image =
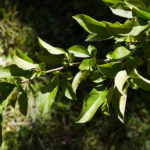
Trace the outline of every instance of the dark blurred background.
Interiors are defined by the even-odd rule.
[[[60,97],[55,103],[49,115],[43,118],[39,116],[38,102],[34,99],[32,95],[29,95],[30,106],[28,116],[24,117],[17,111],[11,110],[7,110],[4,115],[5,116],[3,128],[4,128],[4,141],[2,146],[2,150],[80,150],[150,150],[150,118],[149,114],[150,112],[149,93],[142,91],[129,91],[125,124],[120,123],[120,122],[115,115],[109,116],[105,116],[99,111],[97,112],[95,117],[88,123],[84,124],[75,124],[74,122],[81,109],[80,104],[82,102],[71,102],[67,100],[60,101]],[[0,5],[0,53],[1,63],[5,64],[5,63],[9,62],[9,51],[17,47],[37,61],[36,53],[40,51],[40,48],[37,40],[38,36],[49,43],[55,46],[61,47],[65,49],[76,44],[87,46],[89,43],[84,41],[87,35],[87,33],[73,20],[72,16],[78,14],[84,13],[100,21],[103,20],[115,22],[119,20],[121,23],[124,19],[114,16],[108,8],[99,0],[87,0],[89,1],[81,0],[56,0],[35,0],[37,1],[29,0],[20,1],[18,0],[1,0]],[[97,42],[91,43],[98,48],[98,54],[101,59],[112,47],[113,41],[109,41]],[[35,89],[38,88],[39,84]]]

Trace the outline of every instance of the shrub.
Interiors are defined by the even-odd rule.
[[[86,40],[90,42],[95,41],[114,40],[113,49],[109,51],[104,58],[99,59],[97,55],[97,48],[93,45],[90,44],[87,48],[81,45],[74,45],[66,50],[51,45],[47,43],[40,38],[38,39],[40,44],[43,48],[43,52],[36,54],[41,62],[42,63],[34,63],[34,61],[18,49],[13,50],[11,53],[12,63],[0,69],[0,93],[1,103],[0,108],[2,121],[3,111],[9,106],[15,107],[15,104],[18,103],[20,112],[25,115],[27,114],[28,104],[28,96],[30,91],[39,97],[41,112],[42,116],[45,116],[49,111],[56,98],[60,96],[63,96],[71,100],[77,100],[79,96],[79,87],[83,82],[87,86],[82,110],[76,122],[79,123],[83,123],[89,121],[94,115],[98,109],[101,109],[104,114],[110,115],[112,107],[121,122],[124,122],[124,117],[127,97],[127,93],[129,88],[136,90],[141,89],[148,91],[150,90],[150,81],[147,79],[150,72],[150,66],[149,59],[150,59],[149,34],[150,6],[148,1],[134,0],[131,1],[127,0],[103,0],[113,13],[114,14],[128,19],[123,23],[117,22],[113,23],[105,21],[98,21],[84,14],[80,14],[72,17],[89,33]],[[39,88],[37,93],[35,92],[34,81],[43,83],[41,87]],[[75,68],[73,67],[78,68],[78,72]]]

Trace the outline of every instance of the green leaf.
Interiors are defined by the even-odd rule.
[[[125,1],[123,0],[102,0],[103,2],[113,4],[123,3]]]
[[[11,93],[13,90],[15,86],[12,84],[5,82],[0,82],[0,114],[2,114],[2,112],[6,107],[8,103],[6,99],[7,99],[7,98]]]
[[[88,70],[90,69],[91,61],[93,60],[89,59],[84,59],[80,65],[79,68],[81,71]]]
[[[89,121],[94,115],[98,109],[106,100],[107,93],[107,89],[103,89],[102,91],[99,91],[95,89],[93,89],[88,95],[85,99],[84,101],[82,110],[77,122],[78,123],[83,123]]]
[[[24,60],[25,60],[33,64],[34,63],[32,59],[30,58],[21,51],[18,49],[16,49],[15,52],[16,55]]]
[[[120,118],[123,118],[122,113],[121,115],[120,109],[119,102],[120,104],[120,99],[122,95],[118,90],[117,88],[114,88],[113,94],[111,98],[111,104],[116,113],[118,117],[118,120],[120,115]]]
[[[113,96],[115,89],[114,82],[109,89],[108,91],[107,98],[108,105],[109,105]]]
[[[87,37],[85,41],[91,41],[89,42],[96,41],[101,41],[111,39],[113,38],[113,36],[109,34],[102,34],[90,33]]]
[[[80,15],[77,15],[73,17],[88,33],[90,33],[86,40],[87,41],[99,41],[109,39],[113,37],[109,34],[109,33],[106,28],[106,23],[104,22],[100,22],[88,16],[83,14],[78,14]]]
[[[117,63],[113,62],[112,63],[102,64],[103,65],[98,65],[98,67],[100,71],[103,75],[104,76],[110,78],[116,77],[115,76],[117,73],[118,72],[121,70],[122,70],[123,65],[121,63]]]
[[[22,68],[18,68],[16,65],[12,64],[14,65],[7,66],[3,68],[0,68],[0,78],[9,78],[13,76],[19,77],[17,76],[21,77],[20,76],[29,78],[32,74],[32,72],[28,70],[25,70],[27,71],[20,69]]]
[[[135,24],[135,23],[134,19],[130,20],[125,20],[127,21],[123,24],[118,23],[118,22],[113,24],[108,22],[106,22],[107,26],[107,30],[113,35],[121,35],[129,33],[132,29]]]
[[[117,47],[112,54],[111,58],[117,60],[118,59],[122,59],[127,57],[131,54],[131,50],[130,52],[126,47],[122,46],[118,47]]]
[[[28,102],[27,93],[25,91],[21,91],[19,94],[18,101],[19,105],[19,109],[22,114],[26,116],[28,107]]]
[[[38,57],[40,61],[45,62],[47,64],[53,65],[54,66],[59,65],[63,62],[64,56],[65,55],[53,55],[49,53],[46,51],[42,51],[42,52],[37,54],[37,58]]]
[[[78,45],[75,45],[73,46],[68,49],[69,53],[73,53],[75,57],[83,58],[87,58],[91,56],[90,55],[86,48],[82,46]]]
[[[64,78],[62,81],[62,85],[61,83],[63,91],[65,96],[69,99],[72,100],[76,100],[77,99],[72,87],[72,85],[70,84],[71,83],[66,80]]]
[[[94,19],[88,16],[83,14],[80,14],[72,17],[89,33],[91,33],[104,34],[108,33],[106,29],[106,25],[105,24]]]
[[[38,38],[39,42],[43,48],[44,48],[51,54],[58,55],[67,53],[65,51],[65,50],[51,46],[51,45],[43,41],[42,39]]]
[[[150,19],[150,13],[147,12],[139,9],[137,8],[133,8],[132,11],[134,16],[139,17],[145,19],[149,21]]]
[[[130,9],[137,8],[144,10],[147,10],[147,6],[144,4],[146,3],[144,3],[140,0],[125,0],[125,2]]]
[[[104,102],[101,108],[103,113],[106,115],[110,115],[109,110],[109,106],[114,93],[115,87],[114,89],[114,84],[111,84],[113,85],[109,88],[106,101]]]
[[[38,65],[36,64],[31,63],[28,58],[29,57],[24,57],[26,56],[22,55],[18,55],[18,52],[19,52],[19,54],[21,53],[19,51],[17,51],[16,50],[13,54],[12,58],[14,63],[20,68],[24,70],[29,70],[33,69],[38,68]]]
[[[138,73],[136,69],[133,69],[135,70],[131,72],[130,75],[130,81],[134,84],[139,88],[143,89],[147,91],[150,91],[150,80],[147,79],[143,77]]]
[[[123,35],[126,36],[137,36],[143,31],[148,28],[149,24],[145,25],[138,25],[132,28],[131,32],[127,34]]]
[[[13,62],[20,68],[24,70],[29,70],[37,68],[39,66],[37,64],[33,64],[26,61],[22,59],[15,55],[13,57]]]
[[[105,23],[107,24],[107,28],[111,35],[112,34],[114,36],[136,36],[138,35],[143,31],[149,26],[148,24],[144,24],[144,25],[138,20],[140,19],[135,19],[135,18],[131,20],[127,20],[124,24],[119,24]]]
[[[0,78],[6,78],[11,77],[11,74],[9,68],[0,68]]]
[[[123,91],[123,93],[120,98],[119,101],[119,111],[120,113],[118,114],[118,118],[123,124],[124,122],[125,110],[126,106],[127,94],[128,86],[126,86]]]
[[[72,87],[75,94],[76,92],[76,91],[79,85],[82,81],[83,80],[88,76],[89,72],[90,71],[85,71],[81,72],[81,71],[77,73],[74,78],[72,83]]]
[[[120,93],[123,94],[123,88],[125,83],[128,79],[129,77],[126,71],[127,70],[123,70],[119,72],[118,72],[115,78],[115,85]]]
[[[42,114],[43,115],[47,114],[49,111],[51,107],[54,102],[58,89],[59,83],[59,78],[58,76],[54,76],[56,77],[52,78],[51,82],[49,84],[42,88],[41,93],[39,95],[40,102],[40,106]]]
[[[90,73],[90,80],[95,83],[100,83],[104,81],[105,79],[102,78],[102,73],[98,70],[96,70]]]
[[[114,8],[110,7],[111,10],[113,14],[126,18],[133,18],[132,11],[127,9],[122,8],[124,7],[120,7]]]
[[[88,50],[89,53],[91,57],[96,57],[97,51],[96,47],[92,45],[89,45],[87,50]]]

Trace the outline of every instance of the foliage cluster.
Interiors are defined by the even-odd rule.
[[[130,18],[122,24],[118,22],[112,23],[104,21],[100,22],[86,15],[81,14],[73,17],[89,34],[86,41],[92,41],[94,40],[99,41],[114,39],[114,48],[107,54],[105,58],[100,59],[96,56],[97,50],[94,45],[89,45],[87,48],[80,45],[75,45],[67,49],[67,51],[50,45],[39,38],[39,42],[45,50],[43,50],[43,53],[37,54],[42,63],[34,63],[33,60],[17,49],[12,52],[11,56],[13,63],[5,67],[1,68],[0,73],[1,81],[0,85],[1,89],[1,114],[6,107],[10,105],[14,107],[16,102],[20,105],[20,111],[25,115],[27,112],[27,93],[31,91],[35,94],[35,90],[33,86],[34,82],[33,80],[41,80],[45,83],[43,76],[49,73],[50,82],[45,86],[39,89],[38,98],[39,96],[41,110],[44,117],[47,114],[56,97],[61,97],[63,94],[67,99],[76,100],[79,95],[77,89],[81,82],[85,83],[91,80],[86,91],[90,93],[85,95],[82,111],[77,121],[79,123],[89,121],[93,116],[97,110],[101,105],[102,112],[107,115],[112,111],[115,111],[119,119],[123,122],[128,88],[136,89],[140,88],[149,91],[150,87],[150,81],[139,74],[136,70],[145,70],[145,65],[147,70],[142,74],[148,78],[149,72],[149,23],[150,15],[147,2],[143,3],[142,1],[127,1],[119,0],[120,1],[103,0],[111,9],[114,14],[122,15],[122,17]],[[60,65],[60,67],[46,71],[47,65],[52,67]],[[78,73],[71,69],[74,67],[78,67],[79,71]],[[113,108],[113,110],[111,110],[110,103]]]

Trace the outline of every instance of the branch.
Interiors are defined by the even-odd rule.
[[[69,68],[75,66],[77,66],[81,64],[81,62],[76,62],[71,65],[69,66],[60,67],[52,69],[46,71],[46,74],[52,73],[52,72],[64,70],[64,69]],[[103,59],[101,60],[97,60],[97,63],[101,63],[108,62],[111,60],[109,59]],[[25,83],[34,79],[36,77],[32,77],[34,78],[27,79],[21,82],[24,83]]]
[[[77,62],[73,63],[73,65],[64,67],[60,67],[49,70],[46,71],[46,74],[57,71],[61,71],[61,70],[75,66],[79,66],[77,65],[81,64],[81,62]]]

